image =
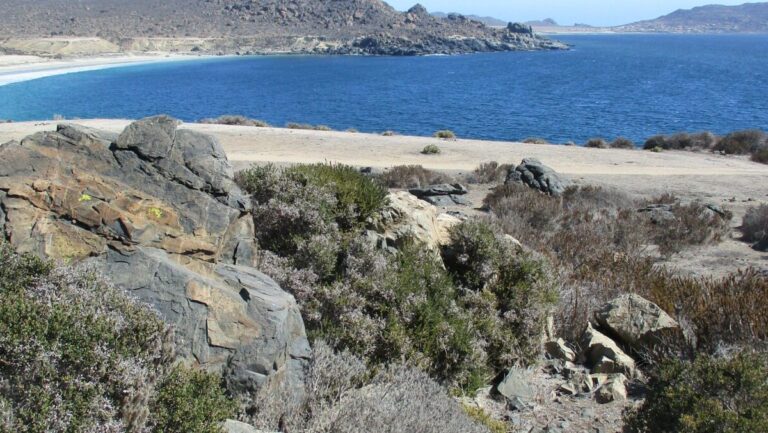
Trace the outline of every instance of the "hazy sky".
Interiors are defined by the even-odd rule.
[[[584,23],[594,25],[617,25],[661,16],[680,8],[688,8],[708,4],[724,4],[731,5],[744,4],[745,0],[640,0],[472,0],[389,0],[388,2],[397,9],[406,10],[417,2],[421,3],[431,11],[456,12],[467,14],[488,15],[509,21],[525,21],[552,18],[562,24]]]

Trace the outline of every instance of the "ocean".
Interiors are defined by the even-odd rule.
[[[393,57],[261,56],[216,58],[132,66],[54,76],[0,87],[0,118],[17,121],[50,119],[55,115],[71,118],[138,118],[163,112],[189,122],[225,114],[241,114],[280,126],[290,122],[321,124],[337,129],[354,128],[364,132],[395,131],[402,134],[431,135],[435,130],[450,129],[461,137],[500,140],[518,140],[535,136],[554,142],[583,142],[596,136],[610,140],[621,135],[640,143],[656,133],[708,130],[717,133],[750,128],[768,129],[768,35],[582,35],[557,37],[575,47],[569,52],[515,52],[455,56]]]

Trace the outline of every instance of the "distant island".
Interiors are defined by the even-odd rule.
[[[371,55],[416,55],[528,50],[567,49],[565,45],[538,35],[527,25],[506,23],[500,28],[493,28],[480,21],[458,14],[435,17],[419,4],[402,13],[381,0],[201,0],[83,0],[75,2],[55,0],[0,0],[3,15],[0,19],[0,53],[48,55],[97,54],[117,52],[190,52],[206,54],[264,54],[281,53]]]
[[[488,16],[480,16],[472,14],[463,15],[472,20],[480,22],[490,27],[503,27],[508,25],[508,22],[494,17]],[[438,18],[447,18],[451,15],[461,15],[456,13],[432,12],[431,14]]]
[[[708,5],[686,10],[678,10],[672,13],[653,20],[642,21],[613,28],[619,32],[652,32],[675,33],[768,33],[768,3],[747,3],[739,6]]]

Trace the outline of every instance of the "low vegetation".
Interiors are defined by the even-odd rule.
[[[628,413],[626,419],[626,432],[631,433],[674,433],[679,432],[702,433],[716,432],[721,433],[768,432],[768,363],[765,355],[743,353],[730,358],[712,358],[703,356],[692,362],[676,360],[667,361],[656,371],[649,385],[649,391],[645,401],[639,409]]]
[[[546,144],[550,144],[548,140],[542,138],[536,137],[527,137],[529,138],[525,138],[522,142],[528,144],[542,144],[542,145]]]
[[[0,432],[77,432],[81,431],[130,432],[144,431],[214,433],[225,418],[234,415],[234,406],[225,396],[217,376],[172,365],[174,357],[172,330],[147,306],[139,303],[101,279],[95,271],[85,268],[59,268],[33,257],[16,254],[6,243],[0,246]]]
[[[659,135],[649,138],[644,144],[643,148],[647,150],[658,148],[665,150],[698,150],[707,151],[712,150],[719,140],[719,138],[710,132],[700,132],[695,134],[683,133],[678,133],[670,135]]]
[[[232,125],[240,126],[261,127],[270,127],[268,123],[261,120],[253,119],[238,115],[224,115],[216,118],[209,118],[201,119],[198,123],[209,124]]]
[[[617,149],[628,149],[632,150],[636,148],[635,143],[631,140],[623,137],[619,137],[612,141],[609,145],[610,148]]]
[[[481,163],[471,174],[467,175],[467,179],[468,183],[480,184],[489,183],[499,183],[504,181],[509,171],[515,168],[510,164],[500,164],[495,161],[489,161],[491,162]]]
[[[590,148],[594,148],[605,149],[609,147],[607,141],[601,138],[592,138],[585,143],[585,147]]]
[[[333,129],[328,126],[324,125],[314,125],[301,123],[289,122],[284,126],[288,129],[306,130],[325,131],[333,131]]]
[[[713,148],[713,150],[727,154],[747,155],[755,153],[759,150],[766,148],[766,141],[768,137],[762,130],[747,130],[730,133],[718,141]]]
[[[455,139],[456,135],[453,131],[449,130],[439,130],[434,133],[434,137],[442,139]]]
[[[691,134],[687,133],[678,133],[670,135],[658,135],[650,138],[645,142],[643,149],[655,151],[664,150],[677,150],[710,151],[730,155],[750,155],[751,161],[762,163],[768,163],[768,135],[763,131],[754,129],[754,130],[735,131],[722,137],[718,137],[710,132],[703,132]]]
[[[435,184],[451,183],[452,179],[448,176],[442,173],[426,169],[420,165],[402,165],[393,167],[381,174],[379,178],[383,184],[389,188],[417,188]]]
[[[756,207],[750,207],[745,214],[741,228],[744,240],[753,244],[756,249],[763,250],[768,250],[768,205],[764,204]]]
[[[427,155],[433,155],[440,154],[441,152],[440,148],[436,145],[432,144],[428,145],[426,145],[421,151],[422,154]]]

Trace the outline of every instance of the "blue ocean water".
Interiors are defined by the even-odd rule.
[[[137,118],[163,112],[187,121],[224,114],[241,114],[281,125],[290,122],[325,124],[337,129],[355,128],[366,132],[392,130],[405,134],[428,135],[439,129],[451,129],[463,137],[509,140],[538,136],[557,142],[582,142],[596,135],[610,139],[622,135],[639,142],[656,133],[705,130],[721,133],[744,128],[768,128],[768,35],[683,36],[679,35],[583,35],[558,38],[574,45],[573,51],[480,54],[448,57],[330,57],[296,56],[224,58],[135,66],[57,76],[0,87],[0,117],[17,121],[49,119],[56,113],[69,118]]]

